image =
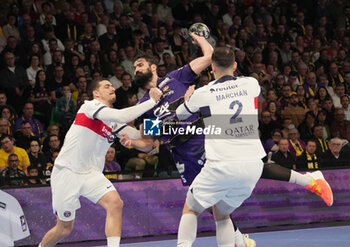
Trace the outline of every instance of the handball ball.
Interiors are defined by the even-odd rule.
[[[208,39],[210,35],[210,31],[208,27],[203,23],[196,23],[190,26],[192,27],[189,28],[189,32],[192,33],[194,33],[199,36],[203,36],[204,38]]]

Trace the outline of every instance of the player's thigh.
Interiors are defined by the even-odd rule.
[[[81,195],[87,198],[91,201],[95,203],[96,203],[107,193],[111,191],[116,191],[116,190],[113,184],[104,176],[102,172],[94,171],[92,171],[87,174],[84,174],[84,181],[81,190]]]
[[[56,214],[61,221],[71,221],[75,219],[75,213],[76,209],[80,208],[80,204],[79,200],[81,183],[80,180],[79,175],[66,168],[59,168],[55,167],[52,173],[51,178],[52,200],[53,209]]]

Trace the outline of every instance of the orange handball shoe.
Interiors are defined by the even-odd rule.
[[[331,188],[327,182],[324,178],[322,172],[321,171],[317,171],[310,173],[306,174],[312,177],[312,183],[309,185],[305,186],[305,190],[306,189],[316,194],[322,198],[327,205],[328,206],[332,206],[333,202],[333,194]]]

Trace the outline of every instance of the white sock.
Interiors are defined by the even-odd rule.
[[[177,247],[191,247],[196,238],[197,228],[197,216],[193,214],[183,214],[181,218],[178,231]]]
[[[40,242],[38,246],[38,247],[42,247]]]
[[[120,241],[121,237],[107,237],[107,246],[110,247],[119,247],[120,245]]]
[[[310,185],[312,182],[312,178],[306,174],[302,174],[297,172],[293,170],[291,170],[291,173],[289,183],[294,183],[300,185],[304,187],[307,185]]]
[[[245,245],[245,239],[243,235],[238,228],[235,232],[235,243],[237,246],[238,247],[244,247]]]
[[[216,236],[218,247],[231,247],[235,245],[235,236],[231,233],[234,232],[234,228],[231,219],[224,219],[226,220],[216,221]]]

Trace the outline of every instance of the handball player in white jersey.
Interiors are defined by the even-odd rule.
[[[260,177],[263,169],[262,159],[266,154],[258,136],[258,115],[257,98],[260,92],[260,87],[256,79],[250,77],[234,78],[233,73],[237,65],[234,59],[233,51],[227,47],[215,48],[212,58],[212,70],[216,79],[208,85],[193,91],[189,90],[185,96],[185,102],[177,108],[176,113],[180,119],[185,119],[199,110],[203,117],[205,126],[214,125],[221,128],[221,134],[217,136],[205,136],[206,163],[191,185],[188,191],[182,217],[180,222],[177,247],[190,247],[196,238],[197,224],[197,216],[206,209],[212,207],[216,224],[217,242],[219,247],[235,246],[234,228],[229,215],[248,198]]]
[[[79,197],[84,196],[93,202],[101,205],[106,211],[106,220],[105,231],[108,247],[119,247],[120,242],[122,219],[122,211],[123,203],[118,193],[111,182],[102,173],[104,166],[105,154],[118,135],[123,132],[136,138],[140,138],[139,131],[132,128],[124,124],[133,120],[154,107],[159,100],[162,94],[159,89],[151,89],[150,94],[150,99],[138,105],[120,110],[113,109],[112,105],[116,99],[115,90],[110,82],[106,80],[92,81],[89,88],[89,95],[93,100],[84,102],[77,114],[76,118],[66,135],[64,144],[56,160],[51,177],[52,203],[54,212],[57,216],[57,224],[45,234],[39,246],[44,247],[50,247],[55,245],[72,231],[75,217],[75,212],[80,206]]]

